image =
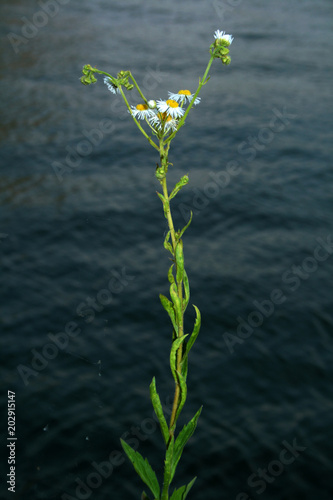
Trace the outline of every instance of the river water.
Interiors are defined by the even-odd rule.
[[[167,272],[170,262],[162,243],[166,229],[154,173],[158,157],[129,118],[119,96],[112,95],[101,81],[85,88],[79,81],[82,66],[88,63],[113,74],[129,68],[150,98],[167,98],[167,91],[195,90],[207,63],[215,29],[234,34],[230,67],[214,61],[202,98],[173,142],[170,155],[169,186],[188,172],[191,181],[172,201],[176,228],[184,227],[191,209],[195,216],[184,237],[185,259],[191,287],[191,301],[202,310],[202,330],[190,356],[187,400],[180,427],[203,405],[196,432],[185,449],[174,483],[177,487],[199,476],[188,497],[192,500],[329,500],[333,499],[332,280],[333,265],[332,188],[332,33],[333,5],[329,0],[264,2],[167,0],[163,2],[131,0],[127,2],[98,0],[25,2],[18,0],[1,4],[1,84],[2,105],[0,195],[1,306],[1,447],[5,450],[0,497],[27,500],[138,499],[144,487],[121,452],[119,437],[125,438],[149,459],[161,479],[163,460],[162,440],[154,420],[148,389],[153,375],[166,410],[174,390],[168,360],[171,332],[168,318],[159,301],[159,293],[168,294]],[[16,494],[7,490],[6,391],[16,393]],[[186,319],[187,332],[192,330],[194,315],[192,306]]]

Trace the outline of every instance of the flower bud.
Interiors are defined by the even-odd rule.
[[[224,47],[222,47],[221,49],[220,47],[219,54],[223,56],[228,54],[230,52],[229,49],[228,49]]]
[[[229,56],[224,56],[221,58],[222,64],[227,65],[229,65],[231,61],[231,57]]]
[[[125,88],[129,91],[133,89],[134,87],[134,85],[132,84],[130,84],[127,82],[124,83]]]
[[[222,39],[218,42],[221,42],[218,44],[225,47],[229,47],[231,43],[232,42],[228,39],[229,40],[225,39]]]
[[[89,65],[85,65],[82,70],[84,76],[81,77],[80,80],[84,85],[89,85],[89,84],[97,82],[97,80],[94,75],[93,70],[93,68]]]
[[[82,76],[80,79],[81,83],[85,85],[88,85],[92,83],[96,83],[97,81],[97,80],[92,73],[91,74],[86,76]]]
[[[160,181],[164,179],[166,177],[166,173],[164,168],[162,167],[157,166],[155,173],[156,178]]]
[[[89,65],[86,65],[84,66],[82,71],[84,75],[89,75],[89,73],[90,73],[92,69],[91,65],[87,64]]]
[[[155,100],[149,100],[148,103],[149,108],[152,109],[156,108],[157,105]]]

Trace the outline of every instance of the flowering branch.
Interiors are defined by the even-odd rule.
[[[187,425],[175,436],[177,421],[187,398],[187,389],[188,355],[199,333],[201,322],[200,310],[194,305],[196,317],[191,335],[184,333],[184,314],[189,303],[190,293],[188,277],[185,271],[182,236],[192,221],[192,213],[189,221],[181,230],[175,231],[170,202],[188,182],[188,176],[184,175],[169,194],[166,177],[169,165],[168,156],[171,142],[184,124],[189,112],[193,106],[200,103],[199,93],[209,79],[209,71],[214,59],[220,59],[224,65],[230,64],[229,47],[233,40],[232,36],[218,29],[214,34],[215,41],[210,46],[210,60],[194,94],[187,90],[180,90],[176,93],[169,92],[169,100],[147,100],[130,71],[120,71],[116,77],[88,65],[84,66],[81,81],[85,86],[97,81],[95,74],[104,75],[104,82],[112,93],[121,95],[129,112],[138,128],[153,148],[159,152],[160,162],[157,166],[155,174],[162,187],[162,193],[156,192],[162,202],[164,214],[169,229],[164,242],[164,248],[172,254],[172,264],[167,275],[170,285],[170,299],[160,293],[161,304],[168,314],[172,325],[172,341],[170,355],[170,366],[175,385],[175,390],[170,422],[167,424],[159,396],[156,389],[155,376],[150,386],[150,397],[160,425],[166,448],[163,484],[161,489],[155,473],[146,459],[121,439],[123,448],[138,474],[151,491],[155,500],[169,500],[169,490],[178,463],[180,459],[185,445],[195,430],[201,411],[201,407]],[[188,484],[174,490],[170,500],[184,500],[189,492],[196,478]],[[123,90],[130,91],[135,87],[143,101],[135,106],[130,106]],[[148,135],[139,121],[145,122],[157,140],[157,143]],[[144,491],[141,500],[150,500]]]

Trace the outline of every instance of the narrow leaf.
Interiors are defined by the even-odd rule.
[[[188,357],[185,353],[185,355],[182,360],[181,365],[181,371],[182,375],[186,381],[187,378],[188,368]]]
[[[167,312],[171,320],[173,327],[177,334],[178,336],[178,329],[174,307],[172,303],[168,298],[161,294],[159,295],[162,305]]]
[[[175,421],[177,421],[179,415],[186,401],[187,393],[186,379],[184,378],[180,372],[176,371],[177,376],[180,387],[181,393],[181,398],[176,412]]]
[[[182,335],[184,336],[176,338],[173,343],[170,354],[170,365],[173,376],[176,383],[178,383],[178,379],[176,367],[176,354],[178,349],[184,341],[187,336],[188,335]]]
[[[169,241],[171,232],[169,230],[165,238],[164,243],[164,248],[169,251],[173,256],[173,251],[172,246]]]
[[[164,196],[159,192],[158,191],[156,192],[159,197],[161,200],[163,204],[167,201],[166,200]]]
[[[188,494],[196,479],[196,477],[187,485],[185,485],[178,489],[174,491],[171,497],[170,496],[170,500],[185,500]]]
[[[189,179],[187,175],[186,175],[184,176],[183,176],[172,191],[169,197],[169,201],[170,200],[178,193],[180,189],[188,183]]]
[[[199,333],[200,329],[201,321],[201,317],[199,309],[194,305],[194,307],[196,311],[196,318],[194,328],[192,333],[186,345],[185,351],[182,358],[181,365],[181,372],[186,382],[188,367],[188,356],[189,352],[193,345]]]
[[[189,340],[186,347],[186,354],[187,356],[196,339],[199,333],[201,324],[201,315],[199,310],[194,304],[194,306],[196,313],[196,318],[193,331]]]
[[[185,231],[189,226],[192,220],[193,214],[191,210],[191,213],[190,218],[188,222],[180,232],[177,232],[178,239],[179,238],[181,238]]]
[[[167,444],[169,439],[169,431],[168,427],[163,411],[159,395],[158,394],[156,388],[156,384],[155,377],[154,377],[150,385],[150,395],[153,406],[156,414],[160,423],[161,429],[162,434],[165,442],[165,444]]]
[[[183,247],[183,243],[181,239],[179,239],[176,248],[175,252],[176,268],[177,269],[176,273],[176,277],[177,283],[181,283],[183,279],[184,271],[184,260]]]
[[[202,406],[188,424],[186,424],[178,435],[176,441],[175,440],[174,457],[172,474],[172,478],[175,472],[176,467],[181,457],[184,448],[186,444],[193,434],[196,428],[198,419],[202,410]]]
[[[163,204],[163,207],[165,218],[167,218],[168,206],[167,200],[165,198],[161,193],[157,192],[157,194],[161,200]]]
[[[166,451],[165,459],[163,487],[163,491],[162,496],[165,491],[168,491],[172,478],[171,475],[173,463],[174,445],[174,436],[172,436],[172,437]]]
[[[168,274],[168,279],[171,284],[175,283],[175,280],[173,274],[173,268],[174,264],[173,263],[169,269]]]
[[[182,307],[180,299],[178,295],[178,291],[176,286],[173,282],[170,286],[170,296],[174,305],[174,307],[176,315],[177,323],[179,322],[182,316]]]
[[[184,313],[186,309],[189,302],[190,296],[190,291],[188,277],[186,272],[184,268],[183,282],[184,286],[184,290],[185,296],[183,300],[183,313]]]
[[[141,478],[144,483],[149,487],[155,498],[159,498],[160,494],[160,489],[158,481],[155,473],[151,467],[147,459],[143,459],[140,453],[132,449],[125,441],[121,439],[121,444],[125,452],[132,463],[136,471]]]

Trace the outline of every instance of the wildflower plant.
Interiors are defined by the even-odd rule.
[[[176,436],[176,425],[187,398],[188,355],[197,338],[201,324],[200,310],[194,305],[196,317],[191,335],[184,333],[184,315],[190,299],[189,281],[184,265],[183,242],[182,238],[192,219],[192,212],[187,224],[182,229],[175,231],[170,202],[189,181],[188,175],[184,175],[170,192],[167,185],[167,174],[169,166],[168,156],[171,142],[185,122],[187,116],[192,107],[200,103],[199,93],[210,78],[208,75],[213,59],[220,59],[223,65],[230,65],[229,47],[233,40],[233,36],[217,29],[214,34],[215,39],[209,48],[210,60],[194,94],[186,89],[175,93],[169,92],[168,99],[146,99],[130,71],[121,71],[115,76],[87,65],[84,66],[81,81],[85,86],[97,82],[95,75],[104,75],[104,83],[112,93],[121,95],[129,112],[140,131],[152,147],[158,151],[160,161],[157,165],[155,175],[161,185],[162,192],[156,192],[162,202],[164,214],[169,228],[164,241],[164,247],[171,255],[172,264],[167,275],[170,285],[170,299],[160,293],[160,301],[169,316],[172,326],[172,338],[170,356],[170,366],[175,385],[175,390],[171,415],[169,423],[167,422],[156,386],[155,376],[150,384],[150,395],[153,407],[159,422],[166,449],[164,465],[164,475],[161,487],[156,475],[147,459],[121,439],[122,447],[142,480],[149,488],[155,500],[185,500],[196,478],[188,484],[174,490],[169,498],[169,489],[185,445],[194,432],[201,412],[202,406]],[[135,87],[142,101],[135,106],[129,106],[125,91],[130,91]],[[144,491],[141,496],[141,500],[150,500]]]

